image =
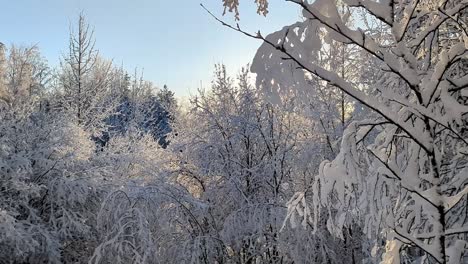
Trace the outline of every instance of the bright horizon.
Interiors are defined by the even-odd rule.
[[[180,97],[185,97],[196,92],[202,83],[205,88],[211,81],[215,63],[225,63],[230,74],[235,74],[252,59],[261,43],[224,27],[207,14],[200,6],[201,2],[217,16],[222,17],[223,9],[221,0],[205,0],[193,1],[185,0],[182,6],[179,1],[160,1],[142,0],[133,2],[121,0],[109,1],[74,0],[66,1],[54,0],[30,1],[9,1],[3,4],[4,13],[0,17],[0,41],[7,45],[30,45],[37,44],[41,53],[52,67],[58,66],[60,58],[67,49],[70,25],[75,27],[79,13],[83,12],[89,24],[95,31],[96,47],[104,58],[113,60],[115,65],[122,65],[130,73],[143,70],[145,79],[153,82],[156,86],[161,87],[165,84]],[[256,14],[254,1],[242,3],[240,26],[253,33],[260,29],[263,34],[271,33],[297,21],[300,12],[294,6],[279,0],[270,4],[270,13],[266,18]],[[233,23],[233,14],[227,13],[222,19]]]

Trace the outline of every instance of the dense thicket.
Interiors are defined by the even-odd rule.
[[[297,211],[304,221],[312,223],[317,230],[321,218],[326,216],[328,231],[341,238],[345,230],[359,226],[373,246],[372,254],[373,262],[396,263],[463,263],[467,261],[468,248],[467,209],[468,175],[466,167],[467,125],[468,44],[467,17],[468,2],[464,0],[397,0],[393,1],[355,0],[318,0],[314,1],[292,0],[288,1],[302,10],[303,20],[265,37],[260,34],[250,34],[239,27],[227,26],[263,42],[254,60],[252,71],[257,73],[257,85],[275,99],[281,99],[281,94],[291,89],[298,93],[321,93],[320,84],[334,87],[368,110],[370,115],[364,116],[348,124],[343,132],[339,150],[334,158],[323,162],[309,192],[299,191],[288,204],[291,217]],[[239,0],[223,0],[227,9],[238,13]],[[259,13],[267,14],[268,1],[256,1]],[[306,196],[313,197],[309,205],[314,209],[309,211]],[[343,59],[337,64],[325,59]],[[325,216],[323,210],[330,211]],[[348,70],[340,69],[340,65]]]
[[[151,83],[130,75],[110,62],[100,57],[95,49],[92,31],[80,15],[77,31],[70,34],[69,52],[65,55],[59,68],[51,69],[36,46],[27,47],[17,46],[6,47],[2,44],[0,48],[0,257],[0,263],[62,263],[87,262],[102,241],[98,215],[105,197],[115,189],[132,179],[144,178],[149,165],[156,166],[144,153],[152,148],[156,152],[168,144],[167,136],[172,128],[173,113],[177,107],[173,93],[165,87],[159,90]]]
[[[248,36],[263,41],[251,65],[232,77],[224,65],[216,65],[211,86],[198,91],[182,109],[166,86],[160,89],[136,74],[131,75],[100,56],[94,45],[93,31],[82,15],[70,35],[69,48],[58,69],[51,69],[36,47],[0,47],[0,263],[413,263],[465,263],[468,259],[468,152],[467,121],[468,55],[467,0],[415,0],[411,1],[335,0],[291,1],[302,10],[302,20],[267,36],[246,32],[239,26],[224,25]],[[239,18],[238,0],[223,0],[225,7]],[[268,14],[268,0],[258,0],[258,13]],[[257,74],[254,83],[249,72]]]

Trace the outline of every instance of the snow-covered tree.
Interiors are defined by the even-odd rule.
[[[215,76],[210,90],[201,90],[191,101],[192,109],[188,114],[186,123],[179,120],[176,126],[177,135],[172,138],[173,142],[169,148],[177,155],[175,171],[178,176],[177,181],[188,189],[190,193],[205,205],[207,209],[191,213],[200,225],[191,231],[196,239],[191,240],[189,253],[197,255],[194,262],[230,261],[237,263],[249,263],[253,261],[278,263],[339,262],[339,258],[345,256],[340,249],[342,243],[334,241],[330,243],[325,242],[325,234],[319,239],[311,233],[287,227],[280,232],[286,213],[285,203],[295,190],[310,183],[316,166],[320,160],[320,156],[310,149],[311,146],[320,146],[319,138],[309,131],[311,124],[307,117],[303,115],[302,104],[296,104],[295,99],[291,98],[281,106],[276,106],[261,99],[256,90],[249,82],[248,71],[243,70],[236,81],[229,76],[224,66],[220,65],[216,67]],[[329,249],[328,253],[323,253],[322,247]],[[311,163],[310,159],[315,159],[317,163]],[[301,247],[291,247],[299,243]]]
[[[106,263],[110,261],[120,263],[154,263],[155,256],[161,256],[162,263],[177,262],[177,248],[172,246],[178,231],[187,227],[176,221],[186,215],[173,203],[183,204],[184,191],[171,179],[170,166],[169,151],[163,155],[162,142],[167,145],[166,135],[171,131],[171,125],[176,109],[174,94],[166,87],[160,91],[151,83],[143,80],[134,82],[122,68],[116,68],[108,61],[100,57],[94,47],[93,33],[81,14],[77,32],[70,34],[69,53],[63,59],[60,69],[54,74],[41,55],[37,46],[25,47],[12,45],[8,49],[0,42],[0,263]],[[125,98],[133,107],[128,119],[122,121],[125,127],[121,133],[111,133],[120,128],[112,123],[112,118],[125,115]],[[130,204],[123,203],[118,193],[129,198]],[[109,206],[114,211],[108,214]]]
[[[59,86],[58,90],[61,94],[60,98],[56,104],[61,109],[68,113],[72,119],[79,125],[92,132],[93,136],[100,136],[101,133],[106,130],[104,120],[114,113],[118,98],[111,96],[111,88],[113,74],[116,69],[113,67],[111,62],[100,57],[95,47],[94,32],[87,23],[83,14],[80,14],[76,31],[71,28],[69,44],[69,51],[64,57],[61,63],[61,72],[59,78]]]
[[[94,151],[94,146],[87,133],[58,116],[52,116],[40,110],[38,101],[17,98],[15,103],[1,110],[0,140],[1,152],[0,172],[2,193],[0,201],[2,209],[0,259],[15,262],[39,263],[43,262],[56,263],[75,260],[87,256],[86,251],[78,251],[79,246],[83,246],[92,241],[90,234],[92,217],[95,187],[88,180],[87,161]]]
[[[3,68],[0,71],[2,75],[1,78],[5,95],[13,104],[15,100],[24,100],[30,97],[36,97],[37,100],[41,95],[45,93],[46,88],[51,78],[51,71],[45,60],[41,55],[37,46],[25,47],[20,47],[13,45],[9,48],[2,48],[2,54],[0,60]]]
[[[172,129],[172,123],[177,110],[177,103],[173,93],[165,84],[163,89],[159,89],[152,83],[148,81],[144,81],[142,75],[139,79],[135,76],[131,77],[125,73],[120,73],[118,89],[113,88],[115,97],[120,99],[114,114],[109,117],[106,122],[109,126],[109,130],[102,139],[104,143],[111,137],[115,135],[123,135],[127,133],[132,133],[136,131],[140,131],[142,135],[151,134],[159,143],[164,148],[168,146],[169,142],[167,138]]]
[[[256,56],[256,62],[269,55],[278,58],[276,62],[286,69],[292,69],[296,75],[287,74],[277,75],[279,86],[283,89],[311,89],[308,85],[296,84],[308,79],[308,75],[314,75],[339,89],[374,113],[376,117],[351,123],[344,133],[339,154],[333,161],[323,163],[312,189],[314,210],[300,215],[316,224],[323,206],[337,212],[328,214],[328,230],[340,237],[344,228],[357,220],[371,241],[376,241],[371,254],[386,263],[394,263],[418,261],[425,263],[460,263],[467,260],[467,226],[463,214],[466,209],[467,175],[465,166],[467,159],[466,114],[468,110],[466,103],[467,71],[466,65],[468,41],[466,21],[468,2],[458,0],[440,1],[436,0],[420,1],[361,1],[349,0],[343,1],[349,10],[359,10],[365,14],[350,25],[346,24],[346,14],[340,13],[337,3],[332,0],[322,0],[312,1],[292,0],[291,3],[301,7],[305,20],[286,27],[266,37],[259,34],[250,34],[237,27],[232,28],[264,41]],[[357,48],[376,62],[378,80],[372,84],[372,94],[362,84],[323,66],[317,60],[317,53],[328,48],[321,35],[345,45]],[[378,38],[365,22],[370,18],[377,21],[386,38]],[[298,202],[302,194],[297,194],[290,202],[290,210],[300,209],[306,206]],[[262,63],[256,65],[254,60],[252,72],[264,72]],[[232,5],[231,9],[236,10],[239,1],[225,1]],[[368,138],[374,130],[378,134],[374,139]],[[263,89],[269,90],[273,87],[265,82]],[[257,80],[268,79],[268,76],[260,75]]]
[[[6,79],[6,48],[4,44],[0,42],[0,97],[1,103],[5,103],[8,102],[8,93],[7,91],[5,77]]]

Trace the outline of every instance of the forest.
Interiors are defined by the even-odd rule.
[[[201,4],[200,9],[224,30],[235,31],[239,37],[258,40],[258,49],[251,63],[240,69],[229,69],[223,64],[216,64],[210,86],[200,89],[186,102],[179,101],[169,86],[158,87],[138,71],[131,72],[102,56],[94,43],[99,39],[83,12],[72,23],[68,42],[58,67],[50,66],[37,45],[0,45],[0,264],[15,263],[240,263],[244,264],[275,263],[451,264],[468,263],[468,0],[285,0],[302,11],[296,22],[268,35],[242,28],[244,15],[240,8],[247,0],[219,0],[219,10],[211,10]],[[258,15],[270,17],[269,0],[255,0]],[[229,15],[236,23],[226,22]]]

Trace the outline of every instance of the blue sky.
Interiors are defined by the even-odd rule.
[[[222,0],[40,0],[15,0],[3,2],[0,14],[0,41],[8,45],[12,43],[24,45],[38,44],[42,53],[52,65],[58,65],[60,55],[66,52],[70,24],[74,25],[80,10],[84,12],[88,21],[95,29],[96,46],[104,57],[114,60],[115,64],[122,65],[131,72],[137,67],[144,70],[144,77],[159,86],[166,84],[180,96],[185,96],[196,91],[202,80],[203,86],[209,85],[215,63],[225,63],[231,73],[235,73],[244,65],[250,62],[261,43],[225,28],[210,17],[198,4],[202,3],[216,15],[222,15]],[[244,29],[254,32],[260,29],[263,34],[275,31],[298,20],[300,11],[292,4],[279,0],[270,0],[270,14],[266,17],[257,15],[254,0],[243,0],[241,4],[241,17],[240,24]],[[226,14],[224,19],[233,22],[233,14]]]

